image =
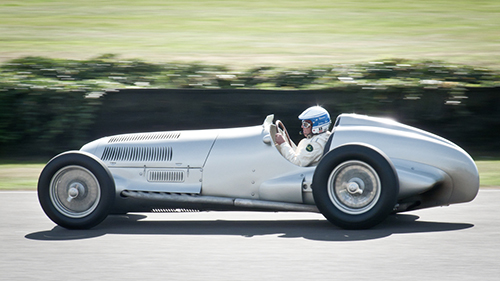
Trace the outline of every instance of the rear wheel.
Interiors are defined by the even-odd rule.
[[[399,190],[399,185],[396,172],[390,161],[381,151],[369,146],[357,144],[349,144],[337,148],[329,152],[321,161],[316,169],[313,181],[313,194],[317,207],[329,221],[340,227],[348,229],[364,229],[372,227],[386,218],[394,208]]]
[[[338,165],[331,174],[328,180],[327,187],[328,194],[330,199],[336,208],[341,210],[346,213],[353,215],[362,214],[374,207],[380,197],[381,191],[381,184],[380,179],[377,173],[371,166],[364,162],[356,160],[349,160]]]
[[[114,202],[115,190],[114,182],[109,171],[100,160],[91,155],[78,152],[68,152],[55,157],[44,168],[40,176],[38,184],[38,195],[41,206],[49,218],[62,227],[74,229],[83,229],[90,228],[98,224],[104,220],[108,214]]]

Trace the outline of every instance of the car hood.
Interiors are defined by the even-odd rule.
[[[219,134],[219,130],[194,130],[190,131],[178,131],[126,134],[104,137],[84,145],[80,150],[96,155],[109,167],[158,167],[177,168],[186,167],[199,168],[203,167],[213,145]]]

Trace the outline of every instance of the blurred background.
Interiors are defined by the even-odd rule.
[[[276,65],[294,67],[333,63],[354,63],[395,57],[409,59],[445,60],[451,63],[498,67],[500,63],[498,55],[499,39],[499,3],[495,0],[387,0],[361,1],[318,0],[304,1],[295,0],[255,1],[230,0],[216,1],[185,0],[181,1],[149,0],[140,1],[114,0],[107,1],[87,0],[59,1],[54,0],[1,0],[0,5],[0,59],[4,61],[25,56],[41,56],[70,59],[88,59],[108,53],[119,54],[121,58],[138,58],[153,62],[165,62],[178,61],[187,62],[200,61],[237,67],[245,67],[257,65]]]
[[[147,0],[143,1],[83,1],[1,0],[0,8],[0,162],[6,164],[19,163],[42,163],[64,150],[77,149],[90,140],[106,135],[131,132],[229,127],[261,124],[267,114],[273,113],[287,124],[291,132],[300,131],[296,116],[310,105],[323,105],[333,117],[345,111],[387,117],[442,135],[465,148],[476,159],[492,159],[499,156],[500,118],[500,2],[496,0],[437,0],[339,1],[335,0],[287,1],[243,1],[237,0],[215,1],[188,0],[182,1]]]

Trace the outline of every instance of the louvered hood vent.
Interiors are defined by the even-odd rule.
[[[148,181],[153,182],[167,182],[180,183],[184,182],[184,171],[149,171],[148,176]]]
[[[102,161],[172,161],[173,151],[171,147],[106,147],[101,157]]]
[[[109,139],[108,143],[127,142],[142,141],[155,140],[159,140],[178,139],[182,133],[178,132],[162,132],[160,133],[147,133],[131,134],[127,134],[114,136]]]

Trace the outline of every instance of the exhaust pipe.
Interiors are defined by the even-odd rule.
[[[252,209],[266,209],[274,211],[286,211],[309,212],[319,213],[319,211],[315,205],[269,201],[222,197],[193,195],[185,194],[177,194],[158,192],[154,192],[132,191],[126,190],[121,192],[121,196],[138,199],[155,200],[184,203],[192,203],[209,204],[231,206]]]

